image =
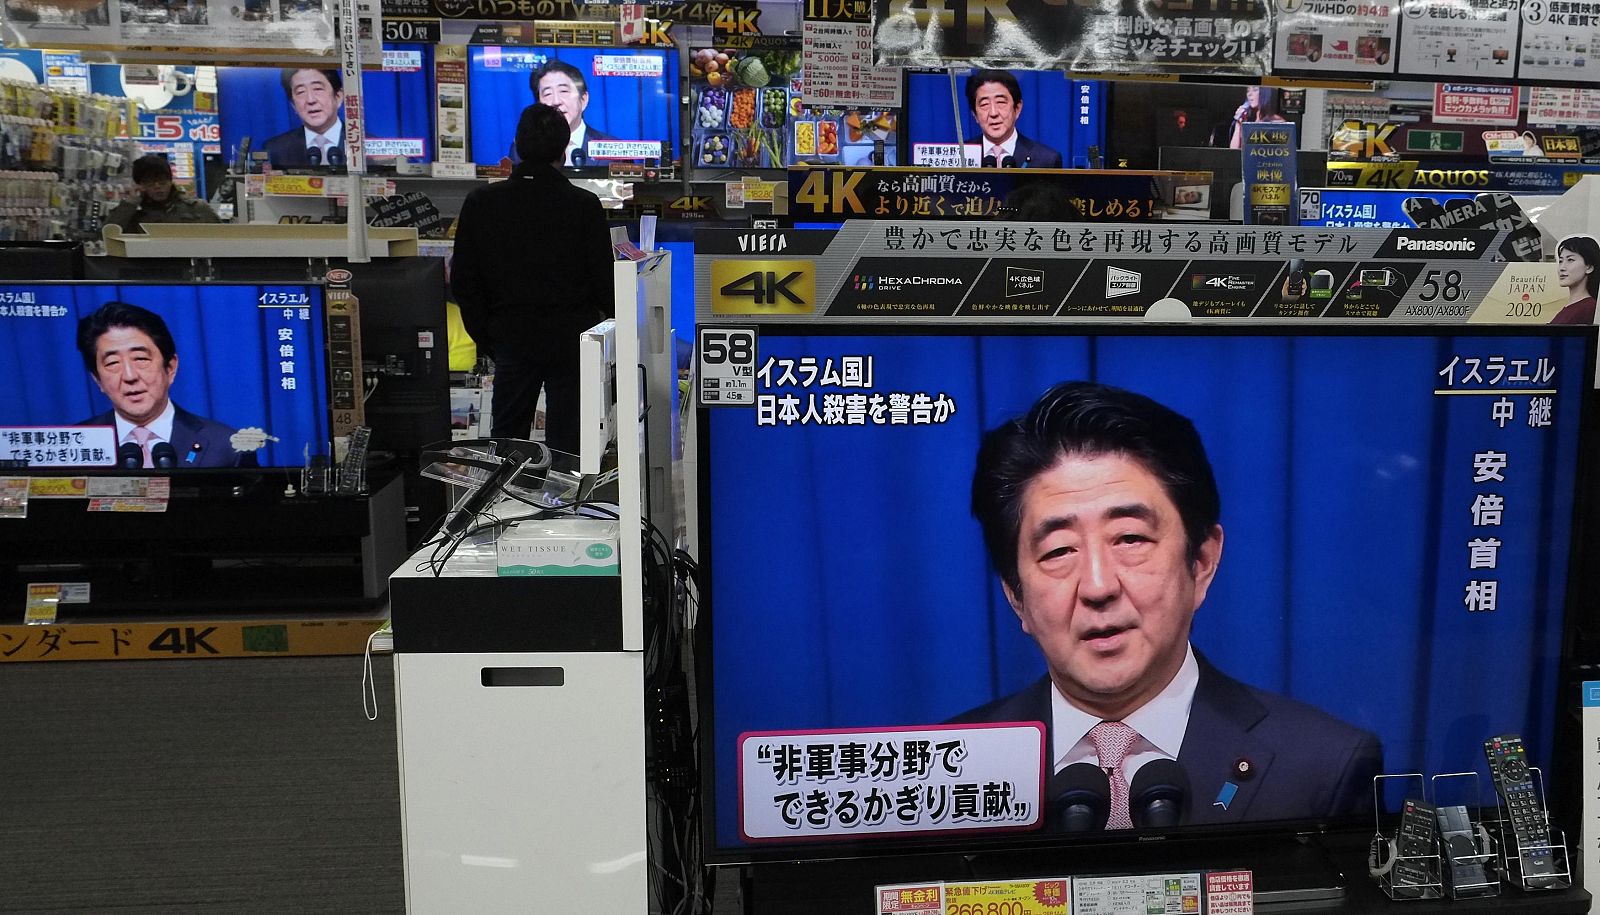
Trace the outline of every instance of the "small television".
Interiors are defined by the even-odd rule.
[[[308,284],[50,283],[0,282],[0,362],[9,394],[0,405],[0,456],[9,472],[194,471],[210,468],[298,468],[306,465],[308,456],[329,454],[330,424],[322,287]]]
[[[701,408],[697,416],[701,591],[699,695],[707,858],[725,864],[960,850],[964,854],[1081,844],[1360,828],[1371,833],[1377,773],[1486,771],[1483,742],[1494,734],[1521,733],[1553,793],[1579,773],[1563,722],[1577,701],[1562,648],[1586,602],[1574,511],[1594,372],[1594,328],[1538,327],[1030,329],[767,323],[760,328],[753,406]],[[1175,821],[1081,831],[1060,818],[1061,774],[1101,753],[1091,735],[1103,717],[1136,727],[1124,761],[1134,795],[1143,769],[1170,755],[1186,780]]]
[[[1015,167],[1042,167],[1050,153],[1059,154],[1061,167],[1099,167],[1091,161],[1090,147],[1104,148],[1104,82],[1089,80],[1074,80],[1061,71],[1009,70],[1021,93],[1021,109],[1015,116],[1015,132],[1043,151],[1044,155],[1019,155]],[[949,166],[964,161],[973,168],[984,164],[983,136],[966,94],[967,81],[974,71],[933,72],[907,71],[906,108],[907,164]],[[967,146],[959,148],[955,119],[957,109],[961,119],[960,138]]]
[[[671,51],[639,48],[522,47],[472,46],[468,62],[468,102],[471,160],[484,165],[516,160],[514,142],[520,112],[538,100],[556,106],[566,114],[575,134],[582,131],[579,147],[569,151],[565,167],[583,169],[605,168],[610,162],[673,161],[678,136],[677,57]]]
[[[218,67],[217,72],[219,123],[222,153],[232,163],[245,137],[250,138],[252,157],[263,152],[274,169],[343,170],[346,166],[342,144],[320,149],[312,135],[341,131],[344,118],[342,80],[336,67],[319,71],[306,68]],[[431,45],[385,43],[385,69],[363,71],[362,84],[366,131],[365,148],[369,167],[400,161],[427,162],[433,158],[433,54]]]
[[[691,166],[701,174],[734,170],[775,170],[803,164],[863,166],[902,164],[899,148],[900,111],[893,108],[808,107],[804,105],[800,41],[771,37],[767,47],[747,49],[702,47],[690,50],[691,128]]]

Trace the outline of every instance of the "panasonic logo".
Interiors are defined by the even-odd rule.
[[[1478,247],[1472,239],[1420,239],[1400,235],[1397,239],[1397,251],[1433,252],[1454,252],[1475,253]]]

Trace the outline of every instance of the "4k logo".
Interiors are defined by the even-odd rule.
[[[812,314],[815,306],[815,265],[809,260],[728,260],[714,260],[711,267],[712,311],[718,314]]]

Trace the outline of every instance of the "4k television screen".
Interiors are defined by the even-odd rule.
[[[1375,806],[1376,773],[1485,771],[1483,740],[1519,732],[1550,783],[1575,774],[1554,749],[1582,420],[1594,373],[1593,328],[1448,328],[1129,332],[1072,329],[766,325],[755,342],[755,404],[701,409],[700,476],[705,647],[700,697],[707,853],[720,863],[834,857],[913,848],[970,850],[1159,834],[1371,825]],[[1128,804],[1085,820],[1080,808],[1117,778]],[[1165,820],[1146,802],[1166,788]]]
[[[252,153],[265,153],[274,169],[345,169],[343,146],[344,98],[342,79],[337,70],[248,67],[220,67],[217,72],[221,150],[231,163],[244,139],[250,137]],[[370,164],[401,160],[426,161],[432,160],[434,95],[432,87],[433,54],[431,45],[384,44],[385,69],[363,72],[362,85],[366,132],[365,149]]]
[[[610,161],[672,160],[678,137],[676,54],[665,50],[614,48],[472,46],[469,51],[468,90],[472,161],[488,165],[512,158],[517,121],[524,108],[540,100],[566,113],[577,142],[564,163],[568,167],[604,167]]]
[[[1018,138],[1011,148],[1011,167],[1091,167],[1090,146],[1105,152],[1105,83],[1095,80],[1074,80],[1061,71],[1006,71],[1016,80],[1022,103],[995,111],[996,131],[1002,135],[1014,129]],[[954,98],[951,75],[945,72],[909,71],[906,78],[906,127],[909,146],[908,163],[912,165],[949,166],[966,161],[971,167],[1002,164],[983,161],[988,152],[973,106],[966,93],[968,79],[975,71],[954,71]],[[955,122],[958,111],[961,119],[960,147]]]
[[[305,466],[307,455],[328,454],[329,416],[322,287],[302,284],[137,284],[79,282],[0,285],[0,371],[9,395],[0,402],[0,459],[12,468],[118,470]]]

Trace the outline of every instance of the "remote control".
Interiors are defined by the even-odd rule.
[[[352,495],[360,492],[364,485],[364,474],[371,433],[370,427],[358,426],[351,432],[345,458],[340,466],[336,491],[340,494]]]
[[[1508,810],[1515,838],[1522,877],[1528,886],[1549,886],[1555,882],[1556,864],[1550,842],[1547,816],[1534,785],[1527,761],[1526,752],[1520,736],[1508,733],[1485,740],[1484,747],[1492,780]]]
[[[1400,895],[1417,895],[1421,890],[1413,889],[1405,893],[1399,893],[1402,888],[1419,888],[1437,884],[1437,852],[1434,808],[1425,802],[1409,798],[1404,802],[1396,844],[1396,856],[1390,882]]]
[[[1449,857],[1449,867],[1447,871],[1452,889],[1458,892],[1470,889],[1481,891],[1491,883],[1485,864],[1485,853],[1478,848],[1474,829],[1467,807],[1458,805],[1440,807],[1437,812],[1439,828],[1445,852]]]

